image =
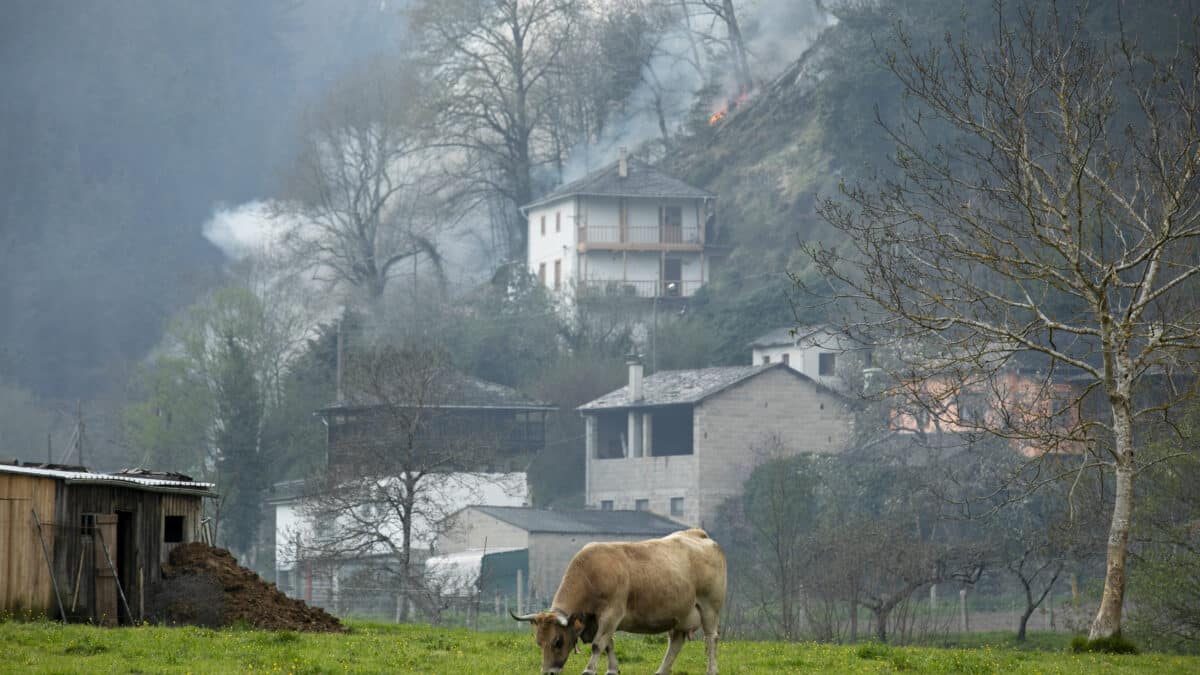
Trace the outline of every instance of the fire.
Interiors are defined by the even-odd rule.
[[[725,120],[730,111],[734,111],[740,106],[744,104],[754,95],[755,91],[742,91],[737,97],[727,99],[720,109],[712,113],[709,119],[709,125],[713,126]]]
[[[715,125],[721,121],[725,118],[727,113],[725,109],[722,109],[715,112],[710,116],[709,121],[709,125],[711,126]]]

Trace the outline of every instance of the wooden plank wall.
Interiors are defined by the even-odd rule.
[[[32,514],[35,508],[43,524],[47,546],[53,559],[55,552],[55,529],[49,521],[53,520],[55,492],[55,480],[43,477],[0,473],[0,609],[11,611],[31,610],[57,616],[57,610],[51,577]]]
[[[120,510],[133,513],[133,546],[122,586],[134,617],[140,619],[146,599],[146,589],[161,577],[161,565],[168,551],[163,542],[163,515],[182,515],[186,516],[185,536],[190,535],[199,524],[201,498],[196,496],[165,494],[115,486],[67,484],[61,483],[58,487],[59,497],[56,504],[54,521],[58,523],[74,523],[74,528],[60,528],[57,554],[55,560],[60,579],[74,579],[83,544],[78,528],[84,514],[114,514]],[[118,543],[115,536],[111,540],[105,539],[115,563]]]

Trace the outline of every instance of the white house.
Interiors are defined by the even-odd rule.
[[[870,366],[870,351],[843,332],[825,325],[777,328],[751,341],[752,364],[759,365],[782,363],[827,387],[844,392],[848,389],[844,376],[843,362],[852,354],[856,355],[859,361],[854,367]]]
[[[685,297],[693,295],[710,277],[713,231],[710,216],[715,195],[685,183],[645,163],[621,156],[620,160],[557,189],[521,209],[528,219],[527,259],[530,272],[569,302],[588,297]]]

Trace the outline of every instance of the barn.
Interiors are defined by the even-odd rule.
[[[134,469],[113,473],[95,473],[83,467],[15,462],[0,462],[0,612],[29,613],[111,625],[141,621],[155,581],[161,578],[161,566],[173,548],[185,542],[203,541],[202,499],[216,496],[212,484],[193,481],[187,476]]]

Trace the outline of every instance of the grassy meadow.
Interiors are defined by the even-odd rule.
[[[149,626],[117,629],[38,622],[0,622],[0,673],[466,673],[514,675],[539,672],[540,655],[528,633],[481,633],[424,626],[352,623],[350,634],[332,635],[233,629],[217,630]],[[722,674],[799,672],[823,673],[1200,673],[1200,658],[1157,654],[1118,656],[1013,649],[1009,646],[983,645],[968,649],[890,647],[874,644],[844,646],[792,643],[723,641],[719,655]],[[653,673],[666,645],[662,638],[618,635],[617,646],[623,674]],[[675,674],[704,673],[703,643],[687,644],[676,664]],[[587,659],[572,655],[565,672],[580,673]]]

